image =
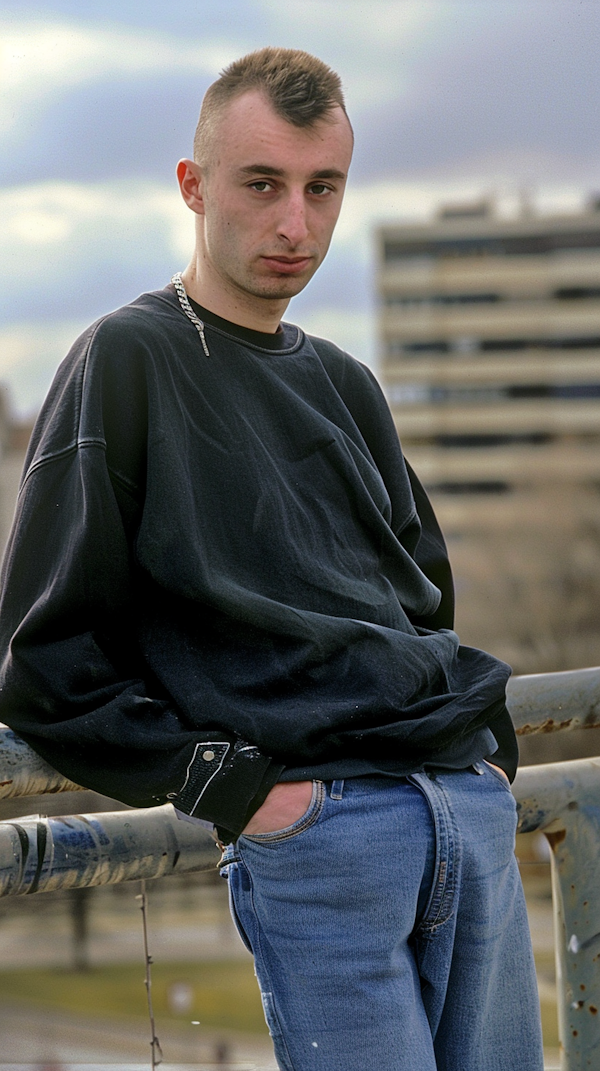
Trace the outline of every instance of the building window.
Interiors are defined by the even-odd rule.
[[[512,400],[547,399],[576,400],[588,400],[600,398],[600,382],[592,383],[560,384],[521,384],[498,386],[464,387],[444,386],[433,386],[422,383],[395,384],[388,388],[388,397],[391,404],[397,406],[430,404],[439,405],[491,404]]]
[[[545,338],[511,339],[485,339],[480,341],[480,348],[482,352],[490,352],[513,351],[535,349],[579,349],[600,348],[600,336],[580,336]]]
[[[452,306],[495,303],[502,300],[500,293],[483,293],[414,295],[387,295],[384,299],[385,305],[389,307]]]
[[[596,299],[600,298],[600,287],[564,287],[556,290],[553,295],[555,298],[565,300]]]
[[[450,342],[442,340],[434,340],[430,341],[424,341],[412,342],[401,344],[403,352],[414,354],[447,354],[450,350]]]
[[[531,348],[533,344],[532,340],[518,339],[486,339],[479,342],[479,347],[482,352],[512,352],[525,350]]]
[[[510,433],[508,434],[447,434],[435,436],[432,441],[433,445],[446,449],[472,449],[490,448],[515,445],[544,445],[552,441],[556,437],[546,433]]]
[[[584,337],[577,337],[557,339],[551,339],[546,344],[551,348],[574,349],[600,348],[600,336],[586,336]]]
[[[468,481],[458,482],[446,481],[435,484],[428,484],[426,489],[431,493],[435,494],[460,495],[495,495],[506,494],[512,490],[511,485],[504,481],[490,480],[485,480],[481,481]]]
[[[454,237],[414,240],[397,240],[389,239],[384,242],[384,258],[386,262],[400,262],[404,264],[417,258],[432,258],[472,256],[537,255],[593,249],[600,249],[600,230],[589,230],[585,231],[558,232],[542,234],[492,236]]]
[[[469,293],[392,294],[385,294],[382,299],[384,306],[391,308],[400,307],[404,308],[476,305],[483,305],[492,304],[507,300],[522,302],[537,302],[550,299],[563,300],[571,300],[600,299],[600,287],[584,286],[561,287],[548,294],[502,294],[495,292]]]
[[[600,335],[578,336],[546,338],[509,338],[493,339],[459,338],[448,340],[439,339],[411,341],[393,340],[388,345],[388,356],[393,359],[434,355],[488,353],[504,354],[537,350],[573,350],[600,349]]]

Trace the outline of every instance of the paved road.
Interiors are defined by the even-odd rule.
[[[148,1025],[135,1023],[131,1025],[107,1020],[85,1018],[65,1013],[36,1010],[24,1005],[3,1003],[0,1012],[0,1071],[67,1071],[67,1067],[85,1064],[85,1071],[120,1069],[147,1071],[150,1061]],[[227,1033],[228,1054],[226,1063],[215,1064],[216,1050],[223,1037],[214,1031],[196,1031],[191,1027],[184,1026],[180,1029],[170,1029],[160,1035],[165,1060],[160,1070],[185,1071],[186,1066],[196,1071],[206,1068],[236,1071],[277,1071],[269,1041],[249,1035]]]

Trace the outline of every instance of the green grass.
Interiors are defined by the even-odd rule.
[[[232,1029],[265,1034],[266,1030],[258,988],[250,960],[196,963],[160,963],[152,967],[152,994],[155,1016],[158,1022],[190,1022],[195,1019],[208,1028]],[[0,972],[0,999],[25,1000],[40,1006],[53,1007],[87,1016],[147,1016],[146,994],[143,965],[100,966],[84,972],[54,969],[34,969],[26,968]],[[175,983],[186,983],[193,989],[193,999],[190,1011],[176,1015],[169,1009],[168,996],[169,987]]]
[[[559,1047],[558,1031],[557,1008],[556,1001],[543,999],[540,1003],[544,1047],[554,1049]],[[536,967],[541,977],[548,979],[553,975],[554,956],[552,952],[536,952],[535,957]]]
[[[542,1028],[544,1048],[555,1049],[559,1047],[557,1012],[556,1004],[552,1002],[540,1001]]]
[[[152,969],[152,995],[159,1036],[161,1023],[200,1021],[205,1028],[230,1029],[262,1034],[266,1031],[258,989],[251,961],[223,961],[219,962],[155,964]],[[16,969],[0,972],[0,998],[28,1001],[39,1006],[52,1007],[86,1016],[147,1017],[147,1007],[143,964],[127,964],[92,968],[84,973],[61,969]],[[169,1009],[168,992],[172,984],[185,982],[193,989],[193,1000],[190,1011],[176,1015]],[[543,1001],[541,1006],[544,1046],[551,1048],[558,1047],[556,1004]]]

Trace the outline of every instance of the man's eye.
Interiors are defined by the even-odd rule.
[[[330,187],[323,183],[315,183],[310,188],[310,193],[314,195],[322,196],[332,191]]]
[[[265,180],[257,180],[251,184],[251,188],[255,190],[260,193],[268,191],[272,188],[271,184]]]

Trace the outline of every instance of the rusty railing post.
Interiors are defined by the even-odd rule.
[[[568,1071],[597,1071],[600,1066],[600,757],[523,768],[518,774],[513,789],[518,802],[520,832],[543,830],[550,844],[554,915],[558,1018],[562,1069]]]

